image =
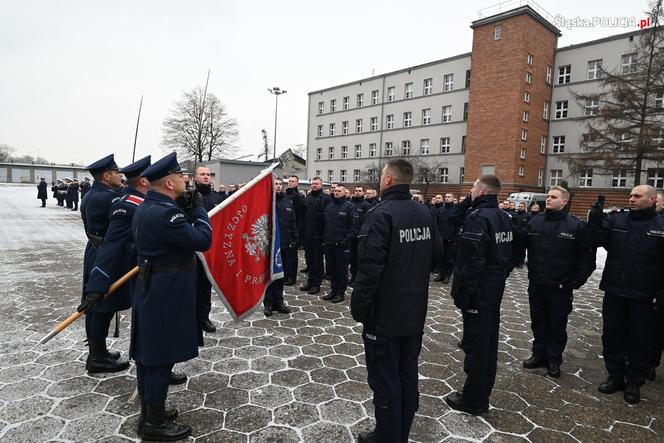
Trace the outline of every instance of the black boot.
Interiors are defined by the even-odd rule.
[[[143,433],[143,427],[145,422],[146,414],[146,410],[147,410],[145,402],[141,398],[141,410],[138,422],[136,431],[137,435],[142,437]],[[172,422],[178,417],[179,413],[176,408],[173,408],[165,410],[165,418]]]
[[[546,368],[548,366],[547,361],[547,360],[533,355],[528,359],[524,361],[523,362],[523,366],[526,370],[527,369]]]
[[[270,317],[268,316],[272,316],[273,312],[272,305],[268,304],[267,304],[265,305],[264,306],[264,315]]]
[[[109,351],[107,348],[106,342],[105,340],[99,343],[104,347],[101,351],[102,353],[106,355],[106,357],[116,360],[120,359],[120,352],[118,351]]]
[[[651,367],[646,370],[646,379],[650,381],[654,381],[656,378],[656,369],[655,367]]]
[[[177,424],[167,419],[164,403],[158,406],[153,406],[147,405],[146,410],[145,421],[142,430],[142,438],[146,440],[161,441],[174,441],[182,439],[190,435],[192,430],[190,426]]]
[[[358,443],[375,443],[376,441],[375,431],[370,431],[372,432],[363,432],[358,435]]]
[[[624,400],[629,403],[636,404],[640,402],[640,386],[634,383],[627,382],[625,386],[624,395]]]
[[[290,314],[291,312],[291,310],[289,306],[287,306],[283,301],[279,303],[277,303],[277,305],[273,307],[273,310],[283,314]]]
[[[178,373],[171,371],[169,381],[169,385],[177,385],[185,383],[187,380],[187,375],[182,373]],[[168,416],[168,412],[167,410],[167,414]]]
[[[105,340],[100,341],[89,341],[89,354],[86,363],[86,368],[88,373],[113,372],[117,372],[125,370],[129,368],[129,361],[126,360],[114,359],[107,355]]]
[[[625,383],[623,378],[619,377],[609,376],[606,381],[599,386],[598,389],[599,392],[605,394],[612,394],[625,389]]]

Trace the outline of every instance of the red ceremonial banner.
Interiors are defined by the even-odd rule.
[[[262,301],[266,288],[272,280],[283,277],[283,272],[274,273],[272,264],[275,248],[275,239],[273,234],[275,229],[274,210],[275,203],[272,168],[270,167],[215,208],[209,212],[212,229],[212,244],[209,250],[199,256],[202,260],[211,283],[234,318],[242,318],[250,314]]]

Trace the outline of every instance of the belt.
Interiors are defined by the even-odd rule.
[[[195,268],[195,259],[193,255],[192,257],[183,262],[171,264],[157,265],[152,264],[148,259],[144,259],[140,266],[139,278],[142,280],[144,290],[148,290],[150,277],[152,274],[169,273]]]

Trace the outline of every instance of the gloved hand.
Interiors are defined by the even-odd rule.
[[[195,191],[191,191],[191,203],[192,207],[202,207],[204,204],[203,196],[200,192],[193,190]]]
[[[603,212],[605,197],[604,195],[600,194],[596,202],[592,204],[588,217],[588,221],[594,224],[599,225],[601,224],[604,218],[604,212]]]
[[[80,312],[87,310],[94,305],[102,300],[104,295],[103,293],[91,292],[86,294],[85,298],[82,302],[77,308],[77,311]]]

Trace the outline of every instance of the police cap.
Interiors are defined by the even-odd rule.
[[[151,162],[151,156],[149,155],[119,170],[124,174],[126,178],[131,178],[140,176],[143,171],[150,166]]]
[[[151,182],[155,181],[174,173],[186,173],[187,171],[181,167],[177,160],[176,153],[172,152],[159,160],[150,166],[142,172],[141,177],[145,177]]]
[[[107,171],[112,170],[117,170],[119,169],[114,159],[114,154],[111,154],[89,165],[86,169],[88,169],[91,174],[94,175]]]

